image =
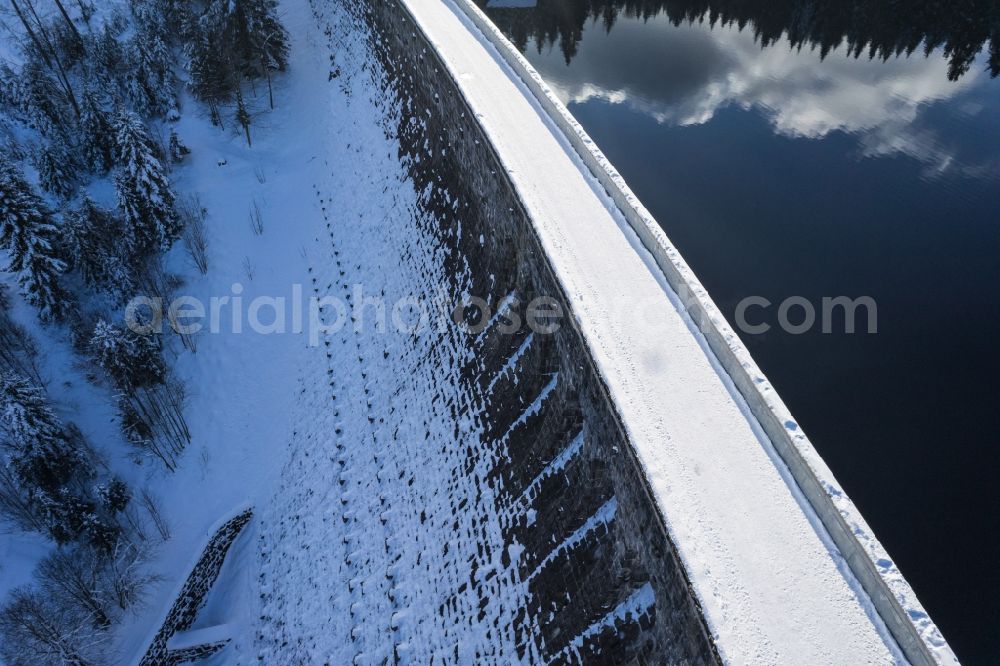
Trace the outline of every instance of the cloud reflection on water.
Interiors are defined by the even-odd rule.
[[[751,31],[740,31],[736,26],[672,25],[663,14],[646,20],[620,20],[608,34],[600,24],[589,24],[570,67],[556,48],[530,58],[564,102],[581,104],[593,99],[626,105],[672,127],[708,124],[720,110],[732,106],[762,114],[779,135],[795,138],[820,139],[836,131],[857,136],[861,156],[906,155],[922,162],[928,175],[958,172],[967,176],[995,176],[999,171],[996,156],[980,156],[971,161],[961,159],[963,137],[946,136],[920,122],[921,113],[931,105],[962,98],[989,80],[987,75],[975,69],[957,81],[948,80],[948,62],[940,52],[884,61],[850,57],[842,48],[829,53],[822,64],[817,50],[790,48],[786,42],[762,49]],[[970,99],[955,108],[952,114],[972,116],[984,112],[984,106]]]

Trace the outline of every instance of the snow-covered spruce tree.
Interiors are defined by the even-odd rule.
[[[49,407],[42,390],[23,377],[5,372],[0,378],[0,418],[10,439],[11,455],[10,463],[21,479],[41,488],[56,490],[70,481],[77,465],[83,462],[78,455],[69,448],[61,423]]]
[[[69,133],[73,119],[72,110],[66,102],[65,94],[44,66],[34,59],[29,59],[22,68],[19,74],[14,74],[8,83],[15,84],[5,91],[9,101],[13,102],[19,118],[42,135],[46,137],[65,136]]]
[[[95,32],[85,37],[88,41],[88,58],[84,63],[88,82],[92,85],[97,86],[108,94],[112,94],[120,87],[120,83],[127,70],[126,57],[122,44],[119,38],[121,26],[114,22],[104,24],[99,32]]]
[[[61,545],[80,540],[102,551],[108,552],[113,548],[119,533],[119,529],[93,500],[82,493],[74,492],[69,488],[62,488],[57,495],[42,494],[37,499],[49,524],[50,535]]]
[[[38,172],[40,184],[43,190],[61,199],[69,199],[77,189],[78,181],[77,168],[68,148],[59,140],[54,140],[43,146],[37,156],[35,166]]]
[[[171,53],[168,45],[172,37],[168,28],[168,8],[163,0],[133,0],[132,7],[136,34],[126,44],[124,49],[131,74],[126,78],[126,89],[135,109],[144,116],[164,116],[176,111],[176,83],[172,67]]]
[[[157,35],[146,32],[141,32],[127,43],[126,52],[130,66],[130,74],[126,80],[126,89],[130,100],[137,111],[146,116],[164,116],[176,107],[175,82],[169,59],[169,50],[165,42]]]
[[[8,465],[32,509],[37,512],[50,535],[60,543],[66,543],[78,537],[93,514],[93,506],[83,498],[77,497],[71,489],[79,486],[73,481],[90,467],[85,457],[71,447],[60,423],[49,407],[41,389],[21,376],[7,373],[0,375],[0,417],[8,437]]]
[[[217,6],[212,8],[194,24],[190,38],[185,47],[191,90],[196,98],[208,104],[213,125],[223,125],[219,107],[231,100],[238,76],[232,70],[232,59],[229,53],[229,45],[224,40],[224,17]]]
[[[90,170],[97,173],[106,173],[114,166],[115,148],[116,144],[114,128],[110,116],[104,109],[100,103],[98,95],[94,90],[88,90],[83,95],[81,107],[80,134],[80,144],[81,156],[86,167]]]
[[[95,204],[89,197],[85,197],[78,208],[66,214],[63,227],[67,254],[73,269],[77,270],[87,286],[113,295],[121,302],[132,292],[135,282],[127,251],[121,240],[126,235],[126,225],[118,214]]]
[[[274,104],[271,74],[273,70],[284,71],[287,65],[289,48],[287,31],[277,18],[276,0],[235,0],[233,14],[238,53],[241,60],[241,71],[246,78],[264,77],[268,83],[269,101],[272,109]]]
[[[131,491],[126,483],[118,477],[114,477],[108,482],[97,486],[97,495],[105,509],[112,515],[122,512],[125,510],[132,498]]]
[[[120,207],[125,216],[129,235],[127,240],[135,254],[140,255],[168,248],[181,232],[179,220],[174,208],[175,196],[171,188],[168,177],[157,150],[145,126],[138,117],[128,111],[121,111],[116,115],[115,125],[120,171],[116,178],[116,185]]]
[[[190,0],[130,0],[131,11],[133,20],[138,29],[157,37],[166,42],[173,36],[174,32],[182,27]]]
[[[267,66],[282,70],[287,66],[288,50],[288,36],[287,32],[277,17],[277,0],[235,0],[226,4],[229,10],[229,27],[237,55],[246,76],[263,76],[262,67]]]
[[[57,229],[51,222],[51,214],[21,175],[10,165],[0,163],[0,245],[9,252],[11,261],[8,269],[16,273],[25,299],[37,308],[43,320],[61,319],[69,309],[68,297],[59,284],[60,275],[65,271],[66,265],[58,256],[55,242]]]
[[[104,551],[112,550],[120,532],[111,506],[94,498],[91,483],[94,473],[89,450],[78,429],[72,426],[65,428],[52,411],[41,388],[18,374],[0,373],[0,421],[6,434],[6,464],[31,509],[51,537],[60,545],[80,540]]]
[[[141,335],[130,330],[120,328],[101,320],[96,324],[91,341],[91,348],[94,359],[108,374],[120,390],[128,395],[140,388],[147,388],[164,383],[166,375],[166,367],[162,358],[161,347],[157,337],[150,335]]]
[[[273,71],[286,69],[288,59],[288,34],[276,16],[276,3],[272,0],[209,0],[194,29],[189,32],[186,50],[193,91],[196,97],[209,104],[214,122],[219,122],[218,106],[237,96],[241,79],[267,78],[270,103],[274,105],[271,77]]]

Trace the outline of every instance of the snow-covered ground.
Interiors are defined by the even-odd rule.
[[[246,304],[258,296],[292,298],[294,285],[311,285],[311,267],[330,262],[329,241],[316,186],[331,181],[330,160],[342,165],[338,178],[352,180],[336,119],[337,89],[328,82],[325,42],[305,1],[285,2],[281,15],[293,39],[289,74],[276,81],[277,110],[256,115],[252,150],[233,128],[225,132],[209,125],[206,111],[197,115],[191,102],[176,131],[193,150],[185,165],[174,172],[177,191],[198,193],[208,211],[209,273],[202,278],[189,266],[184,270],[191,279],[182,291],[206,303],[213,297],[242,296]],[[309,347],[305,332],[263,335],[248,330],[234,334],[229,308],[222,311],[220,332],[197,334],[197,354],[180,353],[173,366],[193,390],[186,412],[194,438],[177,473],[157,476],[157,494],[168,509],[174,533],[154,567],[166,579],[154,601],[119,631],[122,663],[139,654],[172,602],[170,596],[218,521],[243,504],[254,505],[264,517],[279,492],[281,471],[300,423],[329,425],[328,415],[319,412],[314,420],[302,409],[317,392],[325,396],[327,383],[313,372],[326,359],[322,350]],[[252,593],[232,607],[235,635],[252,636]],[[264,232],[257,236],[251,228],[250,211],[255,200],[263,214]],[[257,568],[253,555],[236,548],[233,553],[251,570]],[[240,576],[227,567],[220,584],[224,587]],[[181,268],[187,260],[182,251],[175,251],[174,265]],[[267,322],[274,313],[264,311],[260,318]]]

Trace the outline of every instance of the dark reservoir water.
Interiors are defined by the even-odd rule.
[[[749,310],[748,320],[773,325],[769,333],[740,335],[902,570],[964,663],[1000,664],[1000,216],[1000,78],[1000,4],[980,1],[932,2],[765,0],[539,0],[537,7],[490,7],[487,11],[560,95],[677,245],[735,328],[736,305],[747,296],[765,296],[774,306]],[[877,304],[877,334],[868,334],[863,315],[853,336],[834,318],[834,333],[788,334],[778,327],[777,305],[792,295],[805,297],[821,315],[822,298],[871,296]],[[492,5],[532,5],[524,0],[492,0]]]

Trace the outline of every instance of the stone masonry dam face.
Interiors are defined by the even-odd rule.
[[[613,409],[578,332],[564,321],[555,334],[532,332],[525,325],[509,334],[497,321],[465,339],[470,358],[460,372],[464,389],[480,403],[484,431],[476,449],[469,449],[467,465],[484,456],[491,461],[483,480],[495,491],[493,502],[469,510],[499,514],[505,550],[523,548],[514,574],[526,588],[525,607],[515,615],[515,631],[544,661],[599,663],[709,663],[716,658],[684,576]],[[448,249],[450,270],[468,281],[456,287],[525,322],[527,305],[539,296],[557,299],[564,314],[569,312],[529,221],[489,144],[441,63],[395,2],[376,2],[372,8],[375,51],[397,85],[402,112],[398,135],[417,188],[434,192],[427,200],[428,210],[441,222],[441,244]]]
[[[563,317],[555,334],[503,326],[540,296],[553,298],[569,311],[530,222],[481,128],[431,47],[397,2],[376,0],[354,4],[314,2],[314,12],[331,43],[331,82],[350,96],[363,89],[353,77],[371,78],[380,96],[349,99],[358,118],[378,109],[379,127],[398,153],[380,157],[405,165],[405,178],[387,177],[383,188],[411,212],[405,220],[346,210],[327,213],[328,193],[317,185],[317,196],[328,220],[334,263],[317,269],[319,281],[351,298],[350,285],[361,283],[388,299],[438,293],[449,304],[476,295],[499,314],[490,321],[479,321],[474,307],[467,310],[469,321],[424,335],[357,336],[327,344],[337,420],[335,432],[305,435],[293,447],[292,478],[328,464],[331,491],[296,486],[293,515],[262,526],[261,556],[316,570],[314,600],[297,598],[278,580],[261,579],[264,611],[256,649],[265,657],[311,663],[310,636],[285,618],[306,615],[308,603],[323,604],[322,616],[335,618],[314,631],[344,631],[344,657],[354,663],[718,663],[718,654],[612,404],[571,318]],[[352,244],[383,247],[384,266],[352,262]],[[317,531],[327,532],[330,552],[319,555],[303,535]],[[342,377],[347,360],[362,362],[358,376]]]
[[[555,333],[533,332],[523,325],[510,333],[495,316],[493,322],[477,322],[463,342],[470,354],[461,371],[462,388],[480,404],[483,433],[476,447],[468,450],[467,468],[483,457],[491,461],[482,480],[494,490],[494,501],[467,509],[499,515],[504,549],[521,551],[513,574],[526,589],[525,605],[514,617],[521,658],[529,645],[543,661],[598,663],[711,663],[717,659],[683,573],[607,394],[577,330],[565,320]],[[434,51],[395,1],[373,1],[369,6],[373,50],[396,87],[401,112],[398,130],[402,151],[418,190],[430,192],[426,210],[440,222],[440,241],[449,258],[446,271],[465,278],[451,295],[457,302],[463,292],[480,297],[497,313],[526,322],[526,307],[538,297],[554,298],[563,313],[570,313],[527,216],[480,126]]]

